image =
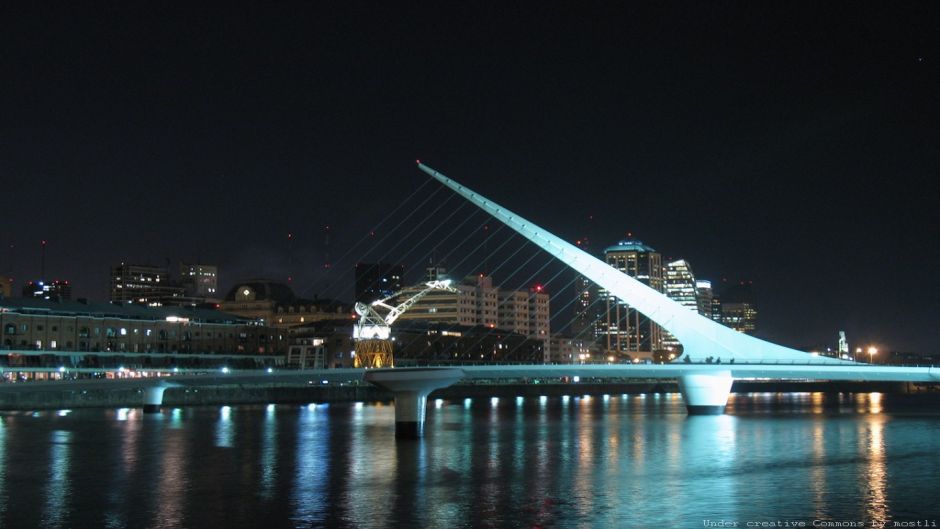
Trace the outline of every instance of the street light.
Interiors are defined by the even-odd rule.
[[[873,363],[873,356],[879,351],[873,346],[868,347],[868,352],[870,356],[870,362],[868,363]]]
[[[855,351],[855,355],[853,357],[853,361],[857,361],[857,359],[858,355],[862,354],[862,349],[861,347],[857,347]]]

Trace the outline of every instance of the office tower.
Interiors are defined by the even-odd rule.
[[[404,266],[380,262],[375,263],[357,263],[355,267],[355,301],[369,303],[376,300],[390,297],[402,289],[402,278],[404,274]]]
[[[694,312],[698,312],[698,304],[696,292],[696,282],[690,265],[686,260],[680,259],[666,264],[664,268],[664,286],[665,292],[668,297]],[[680,343],[672,334],[663,330],[663,346],[666,350],[678,352],[680,348]]]
[[[757,312],[752,287],[752,282],[748,281],[741,282],[723,287],[721,295],[721,323],[733,329],[748,334],[753,334],[756,329]]]
[[[55,280],[51,282],[41,280],[37,281],[30,281],[25,284],[22,290],[22,296],[25,298],[38,298],[48,300],[55,300],[62,301],[71,299],[71,286],[69,281],[65,280]]]
[[[708,318],[712,319],[712,305],[713,293],[711,281],[707,280],[695,280],[697,309],[699,314]]]
[[[167,268],[148,265],[139,265],[123,263],[111,267],[110,282],[110,298],[112,302],[140,304],[150,306],[177,305],[185,296],[185,289],[173,283],[170,279]]]
[[[662,330],[657,324],[631,307],[626,302],[611,295],[604,289],[598,289],[599,297],[606,302],[605,316],[595,323],[595,338],[608,354],[625,355],[635,358],[652,358],[652,352],[662,349]],[[605,249],[604,258],[608,265],[634,278],[659,292],[663,292],[663,273],[660,253],[636,239],[628,238]]]

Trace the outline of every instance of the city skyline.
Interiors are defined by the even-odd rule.
[[[49,13],[20,6],[0,23],[8,83],[4,88],[0,174],[6,191],[0,274],[12,274],[18,284],[39,278],[40,240],[47,239],[46,277],[71,280],[77,298],[107,291],[107,266],[122,261],[161,264],[167,256],[219,265],[224,283],[252,277],[292,278],[298,294],[331,296],[325,286],[353,284],[327,269],[427,180],[413,169],[413,159],[422,158],[573,241],[586,234],[604,246],[632,231],[671,258],[688,258],[703,279],[749,278],[758,286],[763,336],[792,346],[831,341],[844,329],[852,342],[875,340],[892,349],[936,352],[938,279],[927,264],[938,258],[928,181],[936,172],[937,63],[936,6],[853,9],[850,17],[831,5],[811,11],[769,7],[731,14],[692,4],[678,8],[608,8],[604,13],[500,8],[426,10],[401,7],[267,10],[252,13],[136,10],[102,13],[71,7]],[[356,259],[375,260],[387,252],[379,248]],[[352,267],[337,270],[351,279]]]

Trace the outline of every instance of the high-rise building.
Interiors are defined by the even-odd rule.
[[[723,322],[722,317],[722,304],[721,299],[719,295],[715,295],[713,291],[713,295],[711,299],[711,310],[710,315],[711,319],[720,323]]]
[[[680,259],[666,264],[664,268],[664,285],[666,296],[694,312],[698,312],[698,304],[695,278],[690,265],[686,260]],[[679,352],[681,343],[672,334],[663,330],[663,346],[666,350]]]
[[[63,301],[71,299],[71,286],[68,280],[56,280],[49,282],[40,280],[38,281],[30,281],[25,284],[22,290],[22,296],[25,298],[38,298],[48,300],[52,300]]]
[[[651,358],[653,352],[662,349],[662,329],[657,324],[622,300],[610,295],[605,289],[599,289],[599,295],[606,303],[605,316],[595,323],[595,337],[608,355],[628,356],[634,358]],[[663,292],[663,274],[660,254],[637,239],[627,238],[605,249],[604,258],[608,265],[634,278],[659,292]]]
[[[723,287],[721,303],[721,323],[733,329],[748,334],[753,334],[756,329],[757,312],[752,289],[752,283],[748,281],[741,282]]]
[[[549,295],[544,290],[543,285],[537,285],[529,289],[529,311],[528,316],[529,326],[529,332],[527,336],[535,338],[543,342],[543,361],[547,363],[551,361],[551,344],[550,321]]]
[[[402,278],[404,274],[404,265],[379,262],[377,263],[357,263],[355,267],[355,301],[367,303],[380,299],[387,298],[402,290]]]
[[[218,267],[213,265],[197,264],[189,264],[181,263],[179,274],[179,285],[183,287],[185,291],[185,295],[190,298],[205,300],[218,298]]]
[[[166,268],[147,265],[138,265],[123,263],[111,267],[110,288],[112,302],[131,303],[151,306],[174,305],[179,304],[181,299],[185,297],[185,288],[172,283]]]
[[[596,285],[586,277],[580,274],[575,277],[574,285],[575,291],[575,314],[570,327],[570,333],[574,336],[582,339],[589,338],[593,331],[594,322],[602,315],[602,309],[597,303],[598,293]],[[583,251],[590,253],[590,241],[586,236],[576,241],[576,245]]]
[[[712,319],[712,305],[713,293],[711,281],[707,280],[695,280],[697,310],[699,314],[708,318]]]

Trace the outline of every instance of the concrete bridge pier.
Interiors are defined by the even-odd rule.
[[[163,401],[164,393],[168,386],[160,384],[160,385],[149,386],[144,388],[144,400],[143,413],[147,414],[160,412]]]
[[[389,369],[367,371],[363,379],[393,393],[395,398],[395,437],[400,438],[419,438],[423,436],[423,428],[425,420],[427,397],[433,390],[450,386],[465,376],[460,368],[395,368]]]
[[[733,381],[730,371],[718,371],[705,374],[682,375],[678,379],[680,390],[687,407],[688,415],[717,415],[723,413],[728,399]]]

